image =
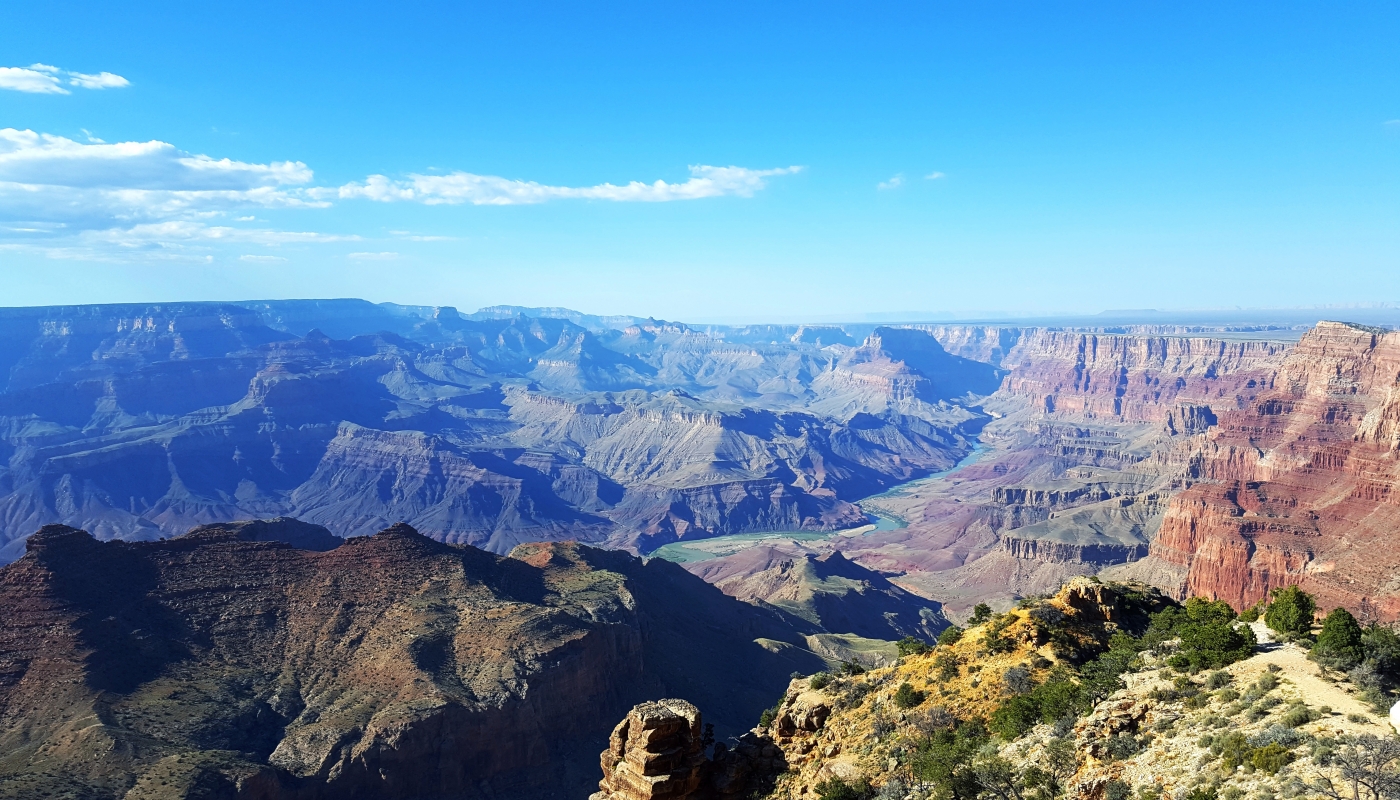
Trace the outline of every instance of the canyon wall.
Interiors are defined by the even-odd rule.
[[[777,611],[742,604],[669,562],[568,544],[524,544],[509,557],[433,541],[402,525],[343,542],[321,528],[291,521],[213,525],[164,542],[98,542],[85,532],[54,525],[29,538],[26,557],[0,570],[0,796],[310,799],[356,796],[384,798],[584,797],[597,779],[595,759],[614,721],[635,703],[683,693],[704,705],[720,737],[745,730],[786,684],[791,671],[814,672],[827,663],[804,647],[811,626]]]
[[[1183,592],[1224,599],[1241,608],[1258,601],[1272,588],[1296,583],[1319,596],[1320,607],[1372,608],[1389,619],[1400,615],[1399,554],[1392,539],[1400,520],[1400,499],[1394,491],[1400,472],[1397,456],[1397,422],[1400,410],[1400,333],[1325,321],[1305,335],[1283,363],[1271,389],[1244,407],[1221,414],[1218,424],[1196,441],[1189,460],[1196,483],[1173,498],[1151,552],[1165,561],[1187,569]]]

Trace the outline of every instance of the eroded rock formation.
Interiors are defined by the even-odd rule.
[[[601,757],[603,778],[590,800],[685,800],[694,796],[701,784],[706,759],[700,711],[688,702],[676,699],[664,699],[635,706],[612,732],[608,748]]]
[[[614,720],[637,702],[684,692],[709,709],[719,737],[743,731],[788,681],[789,673],[820,670],[827,663],[806,649],[802,627],[783,615],[732,599],[673,564],[565,543],[524,544],[509,557],[433,541],[402,525],[342,543],[323,529],[289,521],[211,526],[174,539],[149,543],[101,542],[79,530],[53,525],[28,538],[28,554],[0,571],[0,796],[311,799],[356,796],[384,798],[581,797],[598,780],[592,766]]]
[[[757,727],[737,738],[732,749],[723,742],[714,742],[712,755],[707,755],[710,745],[699,709],[685,700],[665,699],[636,705],[616,727],[601,758],[603,777],[590,800],[726,800],[762,796],[787,766],[783,751],[771,737]]]
[[[1185,582],[1177,591],[1225,599],[1240,608],[1256,602],[1274,587],[1297,583],[1317,594],[1323,607],[1344,605],[1355,610],[1373,602],[1388,619],[1400,615],[1395,574],[1400,558],[1392,540],[1400,519],[1400,495],[1393,490],[1400,478],[1396,420],[1400,417],[1400,333],[1325,321],[1302,338],[1281,367],[1272,389],[1242,408],[1221,413],[1219,423],[1197,442],[1190,459],[1194,476],[1201,481],[1173,498],[1151,551],[1157,558],[1186,569]]]

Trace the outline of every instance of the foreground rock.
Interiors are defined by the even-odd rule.
[[[98,542],[83,531],[53,525],[28,538],[28,553],[0,574],[0,797],[309,799],[359,796],[381,798],[582,798],[597,781],[596,758],[612,725],[632,704],[683,692],[708,708],[721,738],[745,730],[797,671],[812,672],[824,665],[785,616],[732,599],[673,564],[565,543],[522,545],[509,558],[433,541],[402,525],[341,544],[322,529],[288,520],[213,526],[159,543]]]
[[[608,748],[602,755],[603,776],[599,791],[591,796],[591,800],[652,800],[656,798],[691,798],[700,787],[705,757],[700,713],[693,705],[682,700],[667,699],[637,705],[613,731]]]
[[[722,742],[714,745],[713,757],[707,757],[708,746],[699,709],[684,700],[668,699],[636,705],[613,731],[609,744],[601,758],[603,777],[590,800],[732,800],[763,795],[787,765],[776,743],[756,729],[743,735],[732,750]]]

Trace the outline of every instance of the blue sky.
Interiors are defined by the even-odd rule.
[[[491,304],[555,305],[692,320],[827,318],[877,312],[1091,312],[1109,308],[1260,307],[1400,300],[1400,6],[1378,3],[920,3],[916,4],[726,3],[143,3],[132,6],[53,2],[7,7],[0,44],[0,305],[329,296],[471,308]]]

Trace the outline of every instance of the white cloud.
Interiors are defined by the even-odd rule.
[[[252,263],[279,263],[289,261],[285,257],[269,255],[243,255],[239,257],[240,261]]]
[[[200,219],[247,207],[326,207],[329,202],[312,198],[301,185],[311,182],[314,173],[302,162],[251,163],[187,153],[166,142],[85,143],[59,136],[7,128],[0,130],[0,221],[58,221],[82,230],[178,219]]]
[[[62,78],[67,76],[69,85],[87,89],[101,89],[125,87],[130,85],[128,80],[121,76],[108,72],[90,74],[67,71],[54,66],[37,63],[27,68],[19,67],[0,67],[0,88],[29,93],[54,94],[71,94],[63,85]]]
[[[0,67],[0,89],[4,89],[28,93],[43,94],[69,94],[70,92],[62,86],[60,81],[57,77],[39,70],[14,67]]]
[[[937,180],[942,179],[946,177],[945,173],[937,171],[934,171],[925,176],[925,180]]]
[[[902,173],[894,176],[887,181],[879,182],[877,185],[877,189],[882,190],[887,190],[896,188],[900,186],[905,182]]]
[[[227,251],[238,245],[277,246],[359,241],[360,237],[250,227],[259,222],[252,210],[274,208],[325,208],[341,198],[366,198],[381,201],[411,201],[429,204],[528,204],[563,198],[586,198],[627,202],[654,202],[724,196],[750,196],[765,187],[768,178],[800,172],[801,167],[758,170],[736,167],[693,166],[688,181],[566,187],[458,172],[445,175],[411,175],[401,182],[378,175],[340,187],[315,187],[313,171],[302,161],[247,162],[187,152],[161,140],[106,143],[84,130],[85,142],[30,130],[0,127],[0,250],[41,252],[51,258],[82,258],[91,260],[174,259],[203,262],[216,250]],[[454,237],[391,231],[398,240],[418,242],[452,241]],[[348,256],[357,260],[389,260],[400,256],[391,252],[361,252]],[[42,78],[60,75],[59,69],[38,64],[26,70]]]
[[[88,89],[122,88],[130,85],[128,80],[121,76],[106,71],[95,74],[88,74],[73,72],[68,73],[70,85]]]
[[[681,183],[670,183],[660,180],[650,183],[635,181],[622,185],[607,183],[584,187],[551,186],[532,181],[525,181],[461,172],[439,175],[412,174],[405,180],[394,180],[382,175],[372,175],[363,183],[349,183],[339,188],[337,195],[341,198],[361,198],[383,202],[414,201],[432,205],[438,204],[510,205],[540,203],[557,199],[592,199],[622,202],[661,202],[733,195],[747,197],[766,186],[766,178],[800,172],[803,168],[798,166],[763,170],[755,170],[739,167],[691,166],[691,179]]]

